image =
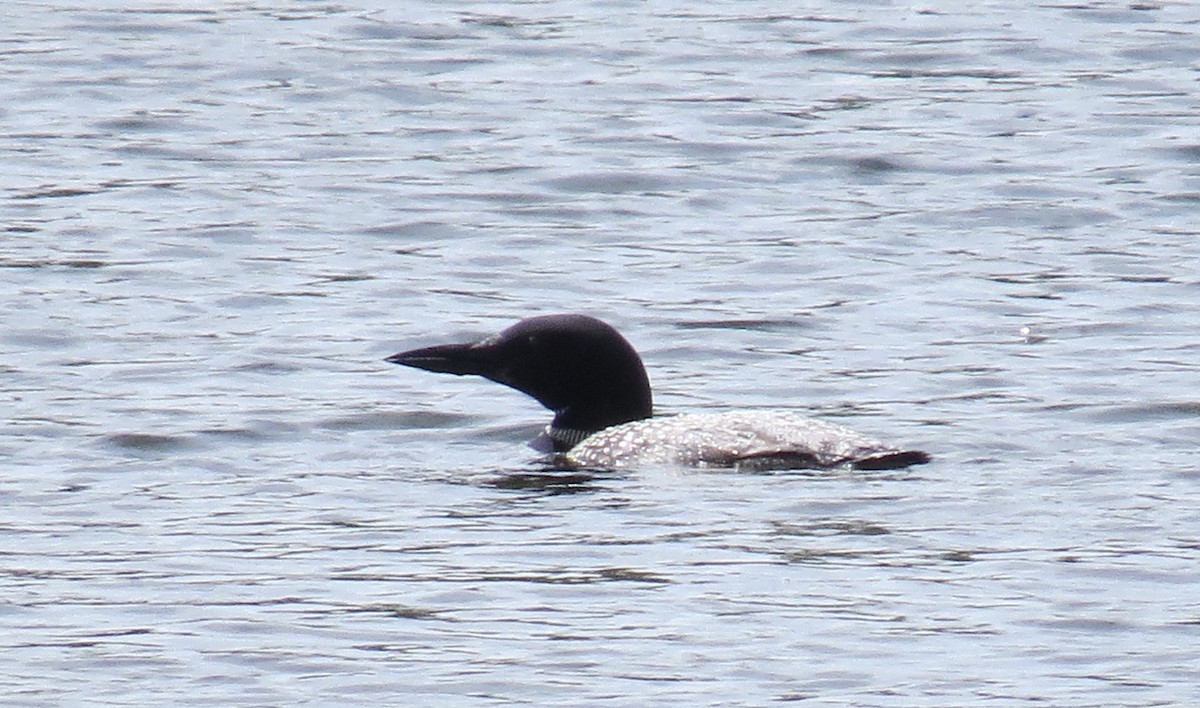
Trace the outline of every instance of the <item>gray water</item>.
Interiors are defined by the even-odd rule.
[[[7,413],[0,442],[0,700],[6,705],[830,705],[1188,705],[1200,701],[1200,391],[1200,245],[1200,10],[1191,2],[975,3],[802,2],[185,3],[6,3],[0,13],[0,124],[3,128],[0,389]],[[747,473],[661,469],[578,476],[547,474],[525,442],[550,418],[533,400],[493,384],[392,367],[380,360],[398,349],[489,334],[530,313],[583,311],[615,323],[645,356],[661,412],[769,407],[799,410],[934,454],[934,463],[904,471]]]

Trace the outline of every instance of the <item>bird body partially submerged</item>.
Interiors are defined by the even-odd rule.
[[[525,319],[496,335],[475,343],[439,345],[399,353],[386,359],[390,362],[436,372],[482,376],[529,394],[556,414],[540,441],[544,449],[558,453],[562,462],[575,467],[613,469],[665,464],[718,467],[743,467],[779,469],[847,466],[859,469],[894,469],[930,461],[927,453],[894,447],[845,428],[788,411],[740,411],[653,417],[650,386],[642,362],[633,347],[611,326],[584,315],[550,315]]]
[[[922,452],[901,450],[843,427],[788,411],[771,410],[684,414],[651,418],[611,427],[590,435],[564,453],[565,461],[576,467],[628,468],[656,465],[675,465],[717,467],[744,467],[760,469],[826,468],[846,465],[860,469],[889,469],[928,461],[928,455]]]

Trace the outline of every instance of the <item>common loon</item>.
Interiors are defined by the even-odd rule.
[[[900,449],[836,425],[784,411],[683,414],[652,418],[652,396],[648,378],[638,353],[614,328],[595,318],[575,313],[529,317],[493,336],[474,343],[437,345],[398,353],[385,359],[390,362],[434,372],[481,376],[529,394],[556,415],[532,446],[544,452],[556,452],[561,462],[574,468],[613,469],[657,464],[774,469],[849,467],[868,470],[895,469],[928,462],[931,456],[921,451]]]

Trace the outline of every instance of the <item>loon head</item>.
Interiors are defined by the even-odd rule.
[[[436,345],[398,353],[387,358],[389,362],[440,373],[479,375],[526,393],[555,413],[550,431],[568,431],[576,435],[586,435],[614,425],[650,417],[652,410],[651,389],[642,361],[632,346],[612,327],[592,317],[575,314],[561,314],[527,318],[495,335],[473,343]]]

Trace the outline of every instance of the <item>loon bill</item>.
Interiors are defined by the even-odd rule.
[[[851,467],[858,469],[895,469],[928,462],[931,456],[922,451],[901,449],[836,425],[788,411],[740,411],[653,417],[651,389],[642,361],[630,343],[608,324],[583,314],[561,314],[527,318],[491,337],[473,343],[436,345],[398,353],[387,358],[389,362],[434,372],[481,376],[529,394],[556,415],[534,447],[558,453],[562,461],[571,467],[609,469],[661,464],[772,469]]]

